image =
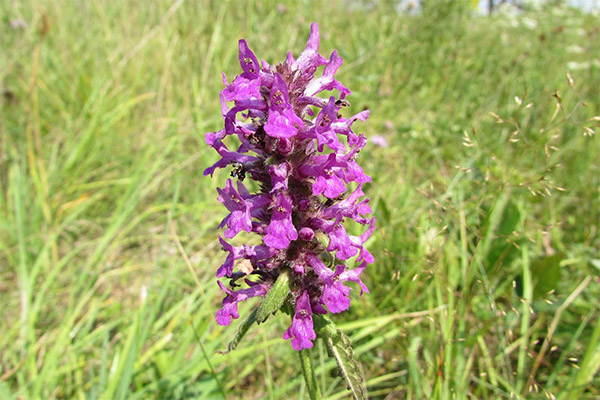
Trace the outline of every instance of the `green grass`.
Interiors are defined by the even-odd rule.
[[[204,132],[221,129],[218,95],[223,70],[232,78],[237,72],[237,40],[244,37],[260,58],[273,62],[303,49],[312,20],[320,24],[324,55],[337,48],[344,60],[338,79],[353,90],[351,113],[370,107],[372,117],[358,129],[368,136],[381,134],[391,143],[386,149],[369,144],[360,157],[363,167],[374,179],[366,188],[379,223],[368,247],[377,260],[364,274],[372,294],[354,298],[351,310],[334,318],[350,338],[365,375],[370,398],[597,398],[600,394],[600,270],[600,140],[598,136],[600,108],[600,24],[597,16],[559,7],[514,18],[475,15],[457,2],[437,1],[413,18],[396,13],[392,1],[364,9],[355,2],[283,2],[284,10],[274,1],[81,2],[51,0],[0,2],[0,333],[0,399],[307,398],[297,355],[281,337],[289,322],[283,314],[250,331],[236,351],[220,355],[237,327],[220,328],[213,319],[222,297],[213,278],[222,258],[215,231],[225,212],[216,200],[216,187],[223,184],[228,171],[203,179],[202,170],[217,159],[204,143]],[[321,342],[314,353],[317,380],[325,399],[349,398]],[[10,21],[21,17],[29,26],[11,30]],[[254,304],[245,304],[240,313],[247,316]]]

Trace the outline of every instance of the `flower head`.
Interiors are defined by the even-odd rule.
[[[259,61],[244,39],[239,41],[239,60],[242,71],[230,84],[223,74],[225,87],[220,95],[224,129],[206,134],[206,143],[217,151],[221,159],[204,171],[204,175],[213,175],[215,170],[230,167],[232,179],[227,179],[224,188],[218,190],[218,200],[229,211],[219,226],[225,228],[224,238],[218,238],[227,255],[216,276],[229,278],[233,288],[241,277],[248,287],[233,290],[218,282],[226,296],[216,318],[219,324],[226,325],[238,317],[237,304],[249,298],[265,296],[284,270],[289,270],[291,284],[288,298],[293,309],[293,322],[284,335],[296,350],[312,347],[315,336],[312,314],[343,312],[350,307],[350,282],[358,283],[361,294],[368,291],[360,277],[366,266],[375,261],[364,245],[374,228],[374,218],[367,217],[371,210],[363,191],[364,184],[371,181],[356,160],[360,151],[366,144],[366,137],[353,132],[352,127],[357,120],[365,121],[369,113],[364,111],[348,118],[342,117],[342,109],[350,104],[345,99],[351,92],[334,77],[344,60],[334,50],[328,59],[318,53],[320,38],[317,24],[312,24],[306,48],[296,60],[290,52],[284,61],[275,65]],[[233,238],[243,231],[261,237],[262,244],[234,246],[224,240]],[[360,236],[350,235],[344,225],[350,219],[367,228]],[[257,192],[251,193],[242,182],[246,177],[256,182]],[[226,147],[226,136],[236,137],[240,144],[237,149]],[[336,253],[333,259],[342,263],[329,267],[321,260],[333,258],[328,252]],[[315,77],[318,67],[325,66],[322,76]],[[357,266],[353,268],[346,267],[354,259]],[[323,92],[331,92],[325,97],[316,96]]]

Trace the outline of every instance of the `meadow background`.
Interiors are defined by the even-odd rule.
[[[0,399],[307,399],[297,356],[282,336],[289,319],[281,314],[249,332],[237,350],[227,355],[216,354],[233,336],[237,323],[223,329],[213,321],[222,297],[213,277],[224,256],[216,239],[217,226],[226,213],[215,198],[229,171],[205,179],[201,172],[218,158],[204,143],[204,133],[222,128],[218,96],[223,70],[232,78],[238,73],[237,40],[244,37],[260,59],[274,62],[304,49],[311,21],[320,24],[323,55],[337,48],[344,61],[337,78],[353,91],[349,115],[369,107],[372,117],[354,129],[387,144],[371,142],[361,154],[361,164],[374,181],[366,187],[379,227],[367,245],[376,258],[363,277],[372,294],[360,297],[354,289],[352,309],[334,317],[351,339],[372,399],[473,398],[598,398],[600,394],[600,237],[600,136],[600,16],[556,3],[538,9],[506,10],[483,16],[472,1],[427,1],[419,12],[403,12],[394,1],[157,1],[147,2],[44,0],[0,1]],[[349,396],[322,344],[316,343],[315,360],[321,390],[328,399],[343,399]],[[243,317],[256,302],[239,308]]]

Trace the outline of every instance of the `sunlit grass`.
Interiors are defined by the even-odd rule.
[[[439,2],[419,16],[398,15],[392,2],[365,9],[356,2],[192,1],[117,2],[3,1],[0,3],[0,295],[0,399],[75,398],[306,398],[296,354],[281,337],[289,322],[282,314],[251,330],[236,351],[220,355],[237,327],[221,328],[213,320],[222,297],[213,279],[223,256],[215,234],[223,214],[214,189],[224,181],[227,170],[208,180],[201,173],[217,157],[204,144],[204,132],[220,129],[218,94],[223,70],[232,78],[237,68],[237,39],[243,38],[271,63],[303,48],[311,21],[319,22],[324,55],[337,48],[345,61],[338,78],[353,89],[350,112],[371,108],[371,118],[356,130],[387,138],[388,148],[369,144],[361,154],[361,165],[374,179],[365,189],[377,216],[377,229],[368,246],[377,260],[364,274],[372,294],[354,298],[351,310],[335,317],[351,340],[366,377],[370,398],[480,398],[525,397],[592,398],[600,395],[599,270],[600,266],[599,135],[600,95],[600,25],[596,16],[559,8],[515,18],[476,16],[456,2]],[[317,344],[317,379],[326,398],[348,398],[342,378],[332,378],[336,365]],[[26,28],[10,28],[16,18],[28,23]],[[247,316],[251,303],[239,311]]]

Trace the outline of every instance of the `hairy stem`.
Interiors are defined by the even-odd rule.
[[[320,400],[322,399],[320,391],[316,380],[311,357],[310,349],[304,349],[298,352],[301,360],[302,370],[306,384],[309,395],[311,400]]]

